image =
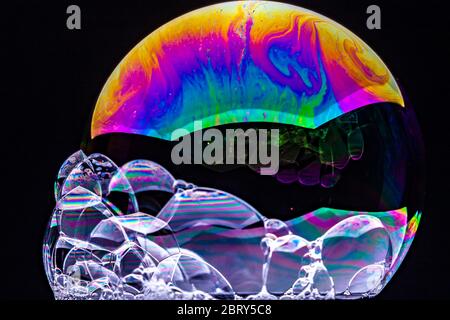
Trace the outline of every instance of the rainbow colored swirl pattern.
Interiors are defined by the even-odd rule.
[[[271,122],[295,125],[307,128],[315,128],[347,112],[378,102],[389,102],[403,105],[403,99],[393,76],[377,55],[361,40],[347,29],[327,18],[299,7],[273,2],[248,1],[218,4],[191,12],[171,21],[150,34],[128,53],[108,79],[98,99],[91,124],[91,137],[117,132],[138,134],[169,140],[174,129],[185,128],[191,133],[194,129],[194,121],[201,120],[204,128],[238,122]]]

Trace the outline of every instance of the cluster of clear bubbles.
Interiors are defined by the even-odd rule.
[[[46,273],[56,299],[128,299],[132,300],[161,299],[330,299],[338,297],[358,297],[375,295],[382,289],[393,260],[399,251],[382,220],[372,215],[351,215],[334,224],[319,236],[309,240],[293,233],[296,225],[274,219],[268,219],[244,201],[223,191],[201,187],[176,179],[162,166],[147,160],[134,160],[120,167],[103,154],[86,155],[80,150],[65,161],[59,172],[55,188],[56,206],[50,220],[43,247],[43,254]],[[323,255],[327,242],[331,248],[336,241],[347,239],[347,247],[357,239],[360,247],[369,242],[376,242],[378,246],[363,263],[358,258],[366,247],[355,253],[331,250],[327,262]],[[153,191],[170,193],[170,200],[157,212],[140,212],[139,193]],[[296,274],[291,278],[284,276],[280,269]],[[271,273],[279,287],[274,289],[270,281]],[[283,287],[280,279],[286,279],[290,284]],[[349,254],[345,263],[339,264]]]

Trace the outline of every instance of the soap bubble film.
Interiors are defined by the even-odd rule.
[[[117,132],[131,133],[170,140],[174,129],[184,128],[190,132],[194,131],[193,120],[202,120],[205,128],[237,122],[269,122],[289,124],[312,129],[351,111],[374,103],[389,102],[404,105],[403,98],[393,76],[377,55],[360,39],[347,29],[330,19],[308,10],[287,4],[265,1],[242,1],[217,4],[193,11],[167,23],[143,39],[119,64],[105,85],[96,104],[91,127],[91,137]]]
[[[241,199],[223,191],[199,186],[175,178],[163,167],[151,161],[132,161],[119,168],[105,156],[97,154],[93,157],[80,157],[77,164],[71,164],[72,171],[66,175],[66,180],[76,175],[80,185],[68,190],[58,201],[49,224],[43,248],[44,264],[48,279],[57,299],[303,299],[321,299],[370,297],[380,292],[402,260],[416,232],[420,212],[408,224],[406,208],[383,212],[360,212],[322,208],[286,222],[266,217]],[[86,188],[92,186],[92,173],[78,175],[80,166],[86,163],[86,159],[107,159],[107,167],[120,175],[96,175],[96,184],[110,191],[124,185],[130,197],[144,190],[164,190],[173,195],[157,215],[138,211],[126,214],[114,210],[104,196]]]
[[[424,154],[420,130],[413,109],[406,104],[394,77],[375,52],[353,33],[330,19],[300,7],[268,1],[242,1],[222,3],[196,10],[171,21],[150,34],[128,53],[113,72],[102,89],[93,112],[88,140],[61,165],[54,186],[55,207],[50,217],[43,243],[43,260],[47,278],[57,300],[141,300],[168,299],[193,300],[306,300],[355,299],[377,296],[393,277],[410,249],[422,216],[424,187],[423,174]],[[179,137],[195,138],[197,121],[222,133],[229,129],[276,129],[279,133],[279,167],[277,173],[262,175],[263,163],[229,163],[175,164],[170,154]],[[179,129],[185,129],[180,137],[172,134]]]

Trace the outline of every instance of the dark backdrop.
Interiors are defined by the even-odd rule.
[[[98,94],[112,70],[130,49],[145,36],[162,24],[188,11],[210,4],[215,1],[122,1],[117,4],[106,1],[73,1],[24,1],[9,5],[2,3],[2,31],[6,33],[1,44],[3,77],[2,92],[1,119],[4,139],[1,144],[1,153],[6,162],[1,173],[2,205],[2,281],[0,297],[11,299],[51,299],[52,295],[46,279],[41,259],[41,246],[46,225],[54,204],[52,189],[55,176],[60,165],[66,157],[79,148]],[[325,15],[349,28],[371,46],[380,56],[399,80],[409,100],[415,108],[424,134],[427,162],[427,186],[426,207],[417,236],[409,253],[393,280],[377,299],[405,299],[414,298],[437,299],[450,297],[450,249],[449,174],[450,146],[449,137],[450,123],[447,117],[450,91],[449,70],[450,51],[446,44],[450,39],[448,12],[439,1],[379,1],[293,0],[288,2],[308,8]],[[66,7],[71,4],[80,5],[82,13],[82,30],[71,31],[66,28]],[[366,28],[366,7],[371,4],[378,4],[382,10],[382,29],[371,31]]]

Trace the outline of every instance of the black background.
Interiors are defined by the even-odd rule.
[[[6,97],[1,106],[2,138],[2,157],[7,160],[2,171],[2,225],[2,278],[0,297],[8,299],[51,299],[52,295],[46,279],[41,258],[41,248],[44,232],[54,204],[53,193],[54,178],[60,166],[67,156],[78,150],[89,121],[90,114],[102,87],[110,73],[130,49],[154,29],[176,17],[191,10],[210,4],[215,1],[122,1],[116,4],[109,1],[31,1],[16,2],[12,5],[2,4],[2,31],[6,32],[1,45],[3,58],[2,91]],[[441,299],[450,297],[450,218],[449,167],[450,151],[448,110],[450,106],[449,50],[450,32],[449,13],[439,1],[372,1],[300,0],[287,2],[299,5],[325,15],[347,27],[359,36],[377,52],[398,79],[409,101],[416,110],[423,132],[426,147],[427,167],[427,184],[426,207],[417,236],[410,251],[395,277],[387,287],[376,299]],[[82,30],[68,30],[66,26],[66,7],[71,4],[80,5],[82,13]],[[368,30],[366,26],[366,8],[371,4],[378,4],[382,11],[382,30]]]

